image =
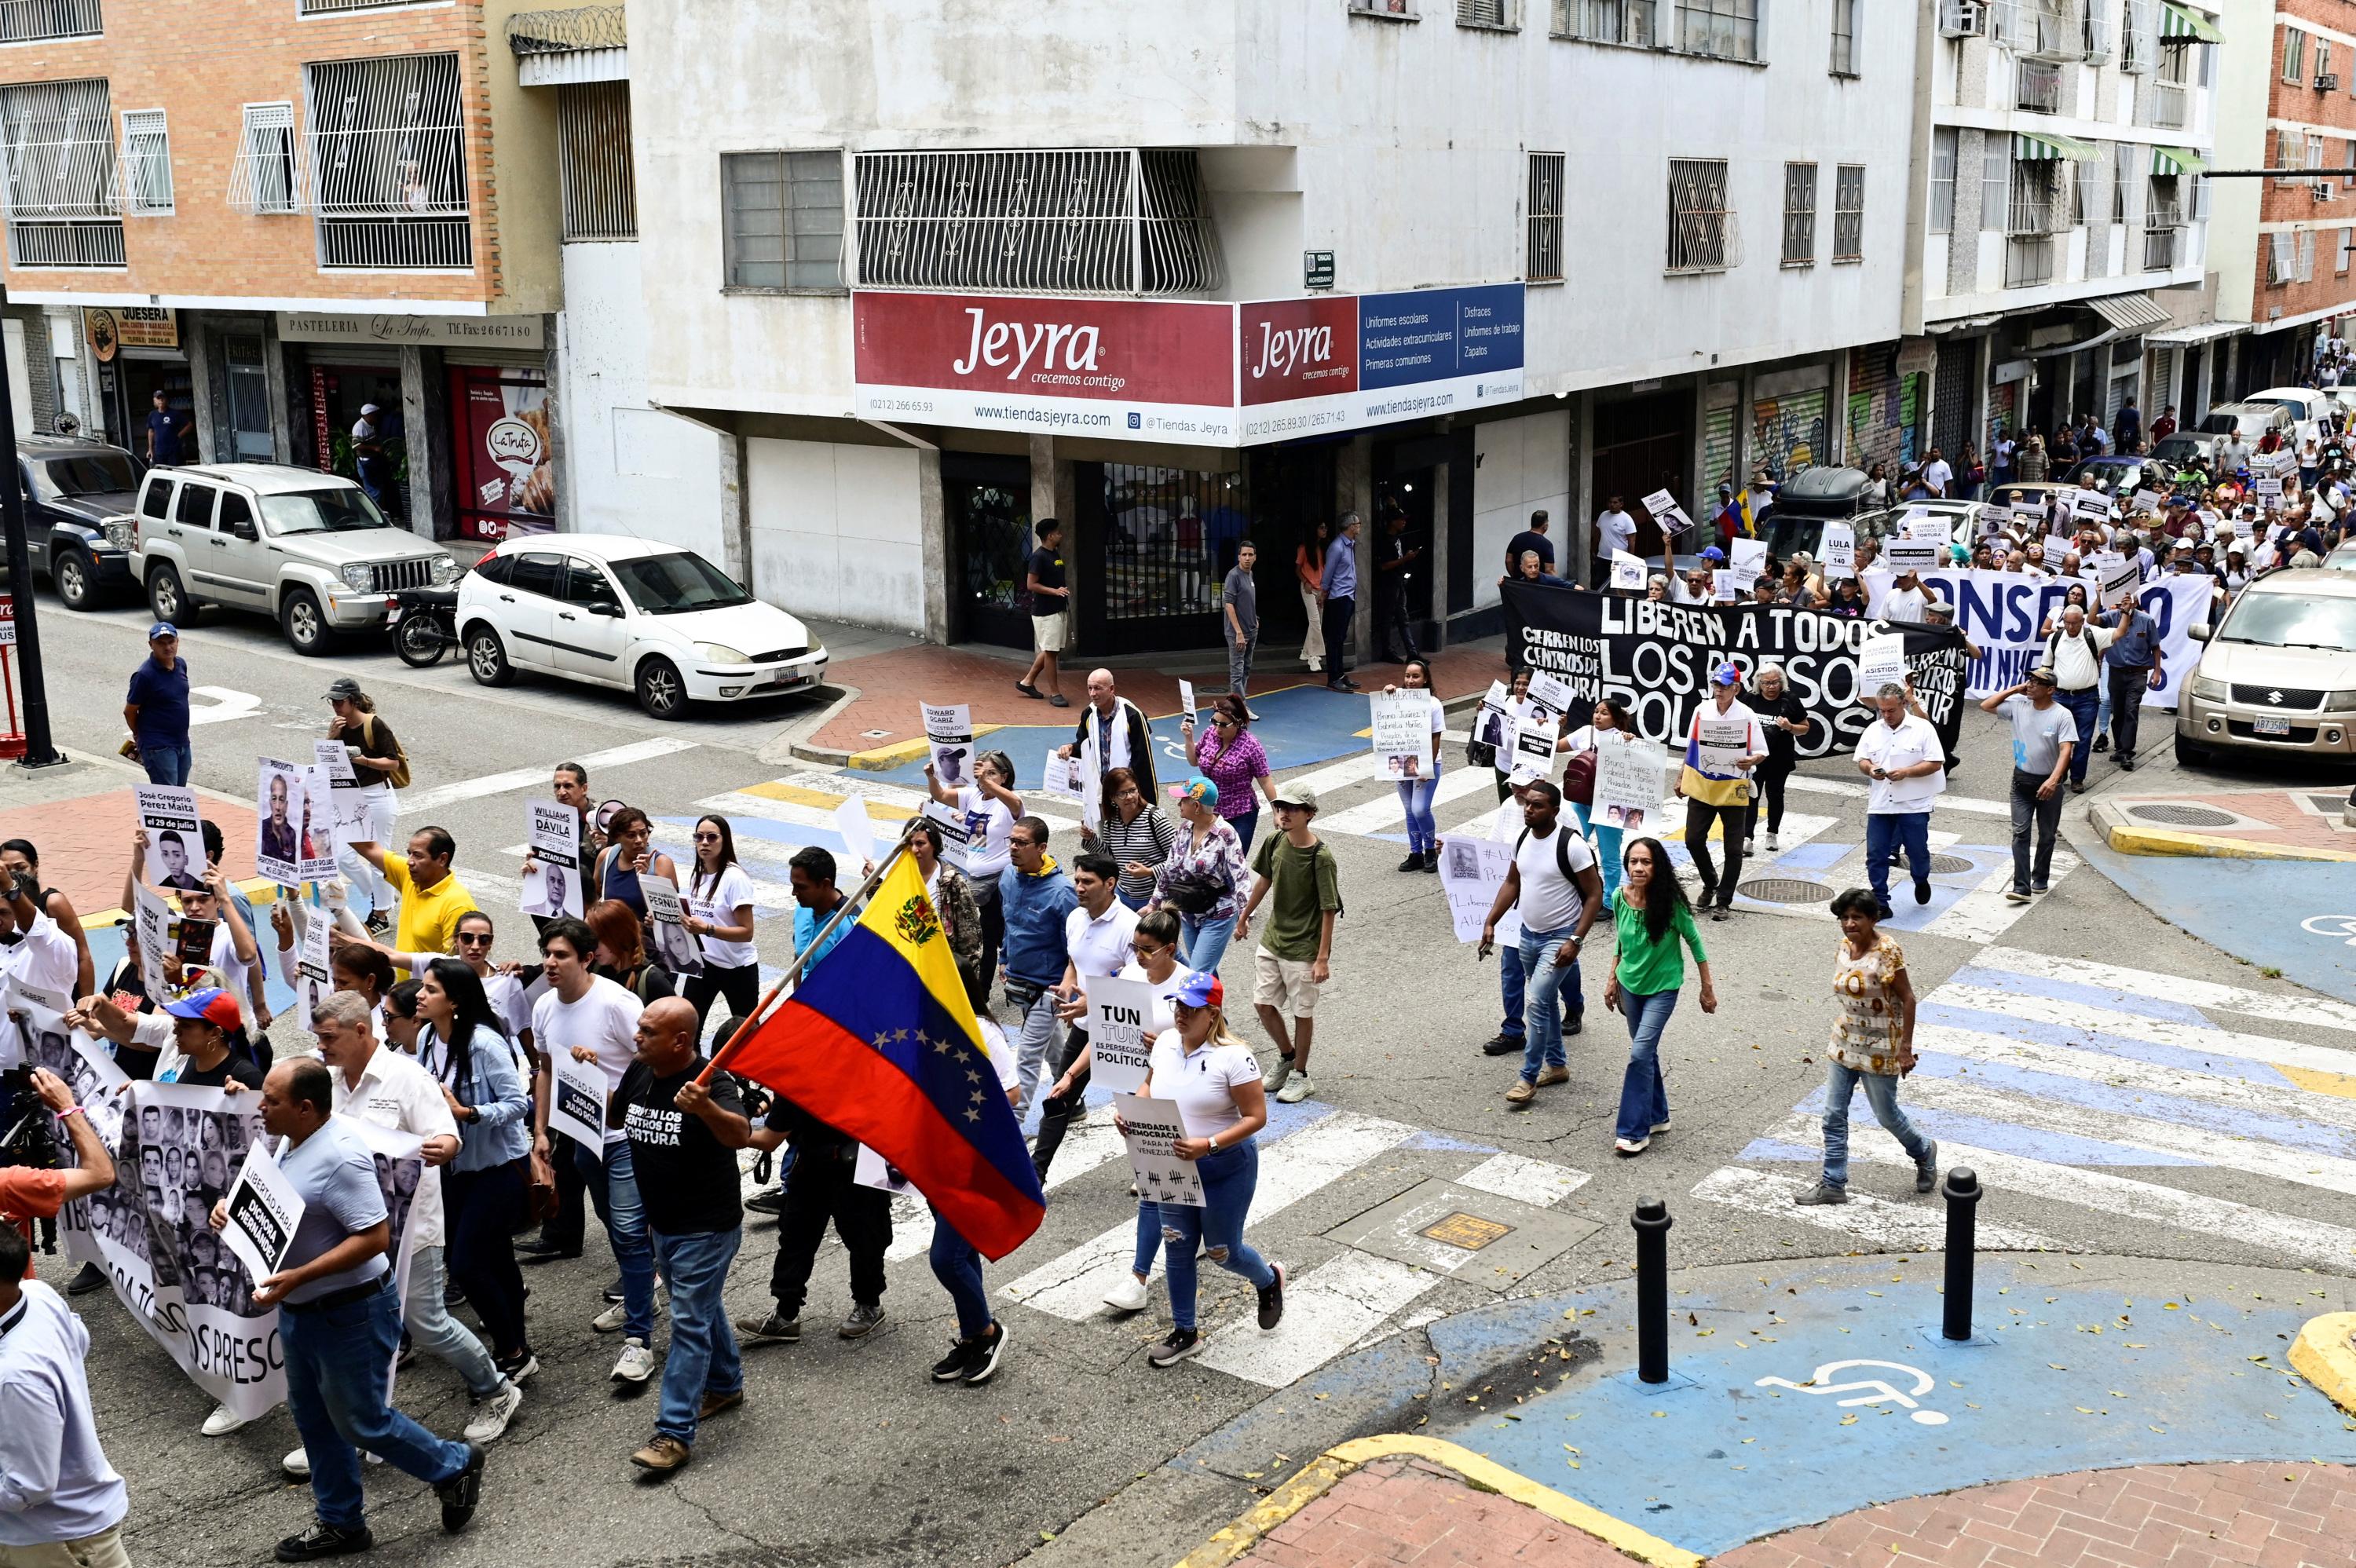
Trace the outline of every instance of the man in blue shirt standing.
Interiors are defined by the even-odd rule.
[[[172,411],[166,391],[159,388],[152,395],[150,411],[143,423],[146,438],[146,459],[151,465],[171,465],[182,463],[184,454],[183,437],[192,429],[192,421]]]
[[[1358,572],[1355,546],[1362,520],[1355,511],[1344,514],[1339,528],[1327,550],[1320,590],[1328,689],[1355,692],[1361,688],[1345,674],[1344,662],[1356,604]]]
[[[1005,926],[1001,959],[1005,994],[1023,1012],[1015,1044],[1018,1073],[1017,1115],[1026,1110],[1048,1061],[1059,1058],[1060,1036],[1055,987],[1063,981],[1069,961],[1066,918],[1078,905],[1076,890],[1047,851],[1051,830],[1039,817],[1028,816],[1017,819],[1008,837],[1010,865],[1000,873],[999,889]]]
[[[132,673],[123,715],[151,784],[186,786],[193,765],[189,734],[189,678],[185,664],[178,659],[178,633],[170,622],[157,622],[148,635],[151,656]]]
[[[2096,616],[2096,624],[2115,630],[2115,636],[2104,653],[2104,677],[2108,689],[2113,761],[2126,771],[2134,770],[2140,707],[2146,689],[2158,690],[2164,688],[2163,649],[2155,619],[2140,608],[2131,593],[2122,596],[2118,608]]]

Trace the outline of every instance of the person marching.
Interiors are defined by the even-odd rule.
[[[1147,983],[1154,993],[1141,1038],[1149,1056],[1162,1035],[1174,1027],[1173,999],[1187,973],[1178,965],[1179,922],[1173,911],[1157,906],[1140,915],[1130,942],[1134,957],[1119,971],[1119,978]],[[1140,1201],[1132,1276],[1113,1287],[1104,1297],[1105,1304],[1127,1314],[1142,1310],[1148,1303],[1147,1284],[1161,1244],[1161,1227],[1151,1203]],[[1093,1063],[1092,1043],[1073,1063],[1055,1087],[1054,1093],[1066,1096]]]
[[[1690,947],[1699,976],[1699,1000],[1705,1014],[1717,1012],[1717,997],[1707,955],[1683,891],[1659,839],[1646,837],[1627,845],[1624,878],[1614,905],[1614,960],[1604,1004],[1625,1018],[1631,1036],[1631,1055],[1624,1075],[1615,1130],[1615,1154],[1629,1158],[1644,1152],[1654,1136],[1670,1129],[1670,1111],[1658,1055],[1661,1040],[1676,1002],[1684,976],[1680,942]]]
[[[1752,771],[1770,755],[1765,732],[1755,713],[1738,699],[1743,678],[1735,666],[1728,662],[1713,673],[1712,705],[1697,709],[1688,726],[1684,765],[1675,792],[1687,801],[1685,843],[1700,879],[1699,904],[1717,920],[1728,919],[1740,879],[1753,784]],[[1705,758],[1701,737],[1703,724],[1743,724],[1743,737],[1731,758]],[[1714,866],[1708,847],[1712,823],[1720,825],[1724,867]]]
[[[367,809],[364,837],[378,844],[391,843],[398,811],[397,790],[410,784],[410,762],[393,731],[378,717],[374,702],[351,677],[338,677],[330,683],[326,695],[334,714],[326,739],[343,743]],[[371,908],[365,925],[370,933],[381,935],[391,930],[391,885],[383,873],[358,855],[348,844],[337,847],[336,859],[347,876],[369,894]]]
[[[1114,977],[1130,959],[1138,914],[1116,897],[1119,868],[1107,856],[1085,853],[1075,859],[1071,880],[1078,905],[1066,916],[1066,970],[1055,992],[1059,997],[1058,1017],[1067,1029],[1055,1083],[1064,1092],[1044,1098],[1033,1154],[1034,1170],[1044,1182],[1049,1167],[1072,1122],[1085,1115],[1086,1071],[1076,1065],[1089,1045],[1087,989],[1089,979]]]
[[[1237,927],[1243,930],[1265,899],[1270,912],[1255,956],[1255,1004],[1260,1023],[1279,1047],[1280,1058],[1262,1082],[1281,1104],[1296,1104],[1315,1092],[1307,1070],[1313,1039],[1313,1014],[1323,987],[1331,979],[1331,960],[1336,924],[1342,910],[1337,857],[1312,830],[1320,804],[1314,789],[1304,782],[1279,791],[1276,805],[1279,831],[1262,843],[1253,859],[1254,886]]]
[[[714,999],[725,998],[731,1018],[749,1018],[757,1007],[760,994],[758,955],[755,944],[755,884],[737,860],[731,824],[723,816],[709,815],[698,818],[693,827],[694,869],[689,883],[680,889],[687,932],[700,942],[702,971],[687,978],[683,993],[695,1010],[700,1039]]]
[[[953,789],[942,785],[929,763],[926,771],[927,788],[935,801],[963,812],[967,833],[966,874],[970,882],[981,922],[981,946],[978,966],[979,982],[969,978],[969,998],[978,1013],[985,1008],[991,985],[996,975],[1006,926],[999,895],[999,879],[1009,864],[1009,840],[1015,822],[1026,813],[1023,798],[1013,793],[1014,769],[1012,760],[1002,750],[981,752],[974,761],[971,782]]]
[[[1403,691],[1419,694],[1428,713],[1430,739],[1427,752],[1419,760],[1416,776],[1398,780],[1397,786],[1406,820],[1409,851],[1398,870],[1438,872],[1438,834],[1432,808],[1442,767],[1441,744],[1445,721],[1442,707],[1430,691],[1430,667],[1426,659],[1417,656],[1406,659],[1399,684],[1385,686],[1383,695],[1395,697]]]
[[[1870,890],[1852,888],[1836,896],[1830,906],[1844,933],[1837,947],[1833,988],[1838,1006],[1827,1048],[1827,1087],[1824,1123],[1824,1165],[1820,1185],[1794,1198],[1799,1205],[1838,1205],[1847,1201],[1849,1105],[1860,1082],[1876,1118],[1915,1163],[1917,1193],[1931,1193],[1937,1182],[1937,1145],[1914,1127],[1898,1103],[1899,1081],[1917,1064],[1913,1044],[1917,1001],[1901,948],[1890,936],[1878,933],[1880,901]]]
[[[1243,851],[1249,851],[1258,821],[1261,797],[1273,806],[1274,798],[1270,764],[1259,741],[1248,731],[1252,717],[1240,699],[1226,695],[1212,699],[1210,729],[1197,740],[1193,713],[1181,716],[1181,738],[1183,750],[1194,758],[1197,768],[1218,787],[1217,804],[1220,816],[1234,828]]]
[[[1602,901],[1594,857],[1585,839],[1560,824],[1561,794],[1549,780],[1530,782],[1524,794],[1525,829],[1514,846],[1514,859],[1483,928],[1480,953],[1483,957],[1494,947],[1496,925],[1518,903],[1522,908],[1518,959],[1526,979],[1524,1029],[1525,1061],[1518,1079],[1506,1093],[1508,1104],[1529,1105],[1537,1088],[1569,1081],[1569,1074],[1557,1005],[1566,977],[1575,998],[1580,992],[1579,955]]]
[[[1247,869],[1239,837],[1231,822],[1219,815],[1220,787],[1207,777],[1198,776],[1171,788],[1183,831],[1157,869],[1152,903],[1174,911],[1181,922],[1181,958],[1189,967],[1215,972],[1234,934],[1246,890]]]

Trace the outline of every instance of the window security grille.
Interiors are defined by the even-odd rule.
[[[626,80],[567,84],[558,89],[558,125],[564,240],[626,240],[636,237],[635,185],[631,155],[629,89]]]
[[[855,161],[858,283],[862,286],[1162,295],[1204,293],[1218,287],[1221,270],[1214,226],[1201,190],[1197,156],[1193,149],[1111,149],[861,154]]]
[[[1593,41],[1652,48],[1657,34],[1659,0],[1556,0],[1556,33]]]
[[[1456,17],[1460,25],[1497,28],[1506,28],[1515,26],[1515,0],[1457,0]]]
[[[1787,163],[1784,166],[1784,190],[1781,262],[1786,267],[1811,266],[1815,261],[1815,229],[1819,167],[1812,163]]]
[[[1727,203],[1728,164],[1723,160],[1680,160],[1669,163],[1666,272],[1695,272],[1724,270],[1737,261],[1733,219]]]
[[[303,209],[305,187],[294,133],[292,103],[244,105],[240,147],[232,166],[228,205],[237,210],[256,215],[288,214]]]
[[[365,269],[464,269],[472,265],[466,142],[457,54],[426,54],[317,63],[306,67],[306,126],[302,137],[322,267]]]
[[[126,215],[155,216],[170,214],[174,209],[172,169],[166,111],[160,110],[124,111],[121,185]]]
[[[103,30],[100,0],[0,0],[0,44],[100,35]]]
[[[123,266],[123,231],[108,84],[103,79],[0,86],[0,150],[5,150],[9,250],[13,264],[22,268],[86,268]]]
[[[1832,256],[1836,262],[1862,261],[1862,226],[1865,200],[1865,168],[1861,165],[1840,165],[1837,168],[1835,220]]]
[[[1558,282],[1563,280],[1565,154],[1534,153],[1529,155],[1527,203],[1527,250],[1526,273],[1527,282]]]

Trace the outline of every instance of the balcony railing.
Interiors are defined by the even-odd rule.
[[[2151,107],[2151,123],[2157,129],[2181,129],[2186,126],[2188,112],[2188,91],[2184,85],[2164,81],[2154,81]]]
[[[2147,221],[2144,248],[2144,270],[2148,271],[2171,271],[2178,265],[2180,229],[2172,225],[2165,228],[2149,226]]]
[[[2024,111],[2051,114],[2060,112],[2062,68],[2054,62],[2023,58],[2017,62],[2016,108]]]
[[[2072,218],[2060,196],[2041,193],[2024,195],[2016,191],[2008,204],[2007,232],[2014,236],[2052,235],[2072,227]]]
[[[102,32],[100,0],[0,0],[0,43],[6,43],[95,36]]]
[[[2050,283],[2053,279],[2055,241],[2051,234],[2017,235],[2008,238],[2006,249],[2005,286],[2008,288],[2033,287]]]
[[[121,268],[125,265],[123,223],[119,219],[66,221],[11,221],[7,227],[10,260],[16,268],[72,269]]]

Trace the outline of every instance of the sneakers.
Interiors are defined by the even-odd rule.
[[[222,1436],[238,1430],[249,1423],[250,1418],[238,1415],[223,1404],[217,1404],[204,1421],[200,1430],[205,1436]]]
[[[978,1347],[962,1339],[953,1340],[949,1353],[934,1365],[930,1373],[932,1381],[944,1383],[960,1381],[973,1363]]]
[[[699,1421],[706,1421],[744,1403],[744,1392],[741,1388],[732,1392],[724,1393],[705,1392],[699,1408]]]
[[[1258,1325],[1264,1331],[1274,1329],[1281,1320],[1284,1310],[1283,1290],[1285,1279],[1285,1270],[1283,1264],[1274,1264],[1271,1285],[1258,1290]]]
[[[1050,706],[1060,709],[1068,709],[1071,705],[1069,700],[1062,692],[1058,691],[1046,698]]]
[[[1044,694],[1024,680],[1019,680],[1013,684],[1016,690],[1027,698],[1037,699],[1044,699]]]
[[[281,1463],[282,1471],[289,1479],[300,1482],[308,1480],[312,1475],[305,1447],[298,1446],[283,1456]]]
[[[2102,752],[2107,751],[2110,745],[2110,738],[2107,732],[2098,732],[2094,741],[2091,749],[2094,752]]]
[[[1514,1083],[1505,1093],[1505,1099],[1509,1105],[1526,1105],[1535,1099],[1536,1086],[1530,1080],[1517,1078]]]
[[[2030,891],[2035,894],[2044,894],[2050,891],[2050,885],[2044,882],[2034,883]]]
[[[1937,1185],[1937,1143],[1933,1140],[1929,1143],[1925,1156],[1916,1166],[1916,1192],[1925,1194],[1932,1192]]]
[[[523,1402],[523,1392],[513,1381],[507,1381],[492,1395],[482,1401],[462,1432],[464,1438],[470,1443],[487,1445],[502,1436]]]
[[[1801,1206],[1819,1206],[1846,1204],[1849,1200],[1845,1188],[1827,1185],[1820,1181],[1817,1185],[1794,1196],[1794,1202]]]
[[[1732,912],[1730,906],[1721,903],[1708,905],[1709,918],[1714,923],[1722,923],[1730,920]]]
[[[774,1310],[765,1316],[738,1317],[734,1322],[734,1328],[741,1343],[747,1346],[776,1343],[798,1343],[801,1338],[801,1326],[798,1317],[787,1318]]]
[[[1123,1313],[1134,1313],[1145,1309],[1150,1300],[1148,1283],[1131,1273],[1124,1275],[1121,1281],[1105,1294],[1102,1299],[1105,1305]]]
[[[626,1289],[621,1278],[617,1276],[603,1290],[603,1299],[609,1303],[618,1304],[626,1300]]]
[[[1149,1362],[1154,1367],[1168,1367],[1198,1354],[1201,1347],[1201,1338],[1196,1328],[1174,1328],[1148,1352]]]
[[[610,1333],[621,1330],[626,1326],[627,1311],[626,1304],[616,1302],[607,1307],[593,1319],[591,1326],[594,1331],[600,1333]]]
[[[1280,1055],[1276,1064],[1263,1076],[1262,1084],[1264,1091],[1273,1093],[1282,1089],[1294,1072],[1294,1059],[1290,1054]]]
[[[441,1503],[442,1528],[445,1533],[457,1533],[465,1529],[476,1512],[479,1499],[482,1475],[487,1462],[487,1454],[480,1445],[469,1441],[467,1462],[458,1474],[435,1485],[434,1489]]]
[[[633,1337],[625,1340],[622,1351],[610,1375],[611,1381],[643,1384],[650,1379],[658,1366],[657,1360],[643,1340]]]
[[[1652,1125],[1650,1128],[1650,1135],[1657,1135],[1665,1133],[1672,1129],[1672,1122],[1665,1118],[1660,1122]]]
[[[513,1356],[495,1359],[495,1364],[506,1381],[519,1385],[540,1371],[540,1365],[534,1354],[528,1348]]]
[[[370,1551],[374,1543],[371,1532],[364,1526],[348,1530],[316,1520],[305,1532],[281,1540],[274,1549],[274,1558],[281,1563],[302,1563]]]
[[[2008,903],[2018,905],[2030,903],[2031,896],[2027,891],[2016,888],[2007,891],[2005,897]]]
[[[866,1337],[883,1319],[885,1314],[880,1305],[856,1303],[839,1327],[839,1337],[845,1339],[857,1339]]]
[[[1482,1045],[1481,1050],[1484,1055],[1492,1057],[1524,1053],[1525,1042],[1522,1037],[1508,1035],[1501,1032]]]
[[[1408,854],[1397,867],[1397,870],[1403,873],[1419,871],[1423,869],[1424,858],[1421,852],[1416,851]]]
[[[1914,899],[1918,905],[1929,903],[1933,895],[1933,885],[1927,878],[1917,879],[1913,885]]]
[[[1312,1095],[1315,1090],[1314,1083],[1304,1073],[1296,1072],[1290,1074],[1290,1079],[1277,1093],[1276,1098],[1280,1104],[1297,1104]]]
[[[969,1362],[962,1375],[962,1381],[969,1386],[979,1386],[986,1382],[993,1376],[1008,1339],[1008,1333],[1001,1323],[993,1324],[994,1333],[989,1339],[978,1341],[969,1348]]]
[[[515,1250],[520,1262],[533,1264],[576,1259],[583,1255],[580,1243],[565,1246],[543,1234],[530,1241],[516,1243]]]
[[[1578,1036],[1583,1032],[1583,1012],[1574,1012],[1564,1020],[1563,1031],[1566,1036]]]
[[[744,1201],[744,1208],[751,1212],[775,1217],[782,1214],[785,1201],[782,1187],[769,1187]]]
[[[639,1467],[659,1474],[669,1474],[685,1466],[691,1457],[691,1447],[674,1436],[659,1434],[630,1456],[631,1462]]]
[[[1622,1157],[1632,1157],[1641,1154],[1648,1147],[1651,1140],[1648,1136],[1638,1139],[1615,1138],[1614,1154]]]
[[[1771,831],[1765,835],[1766,850],[1771,854],[1780,852],[1780,844],[1777,833]]]
[[[1566,1065],[1549,1065],[1542,1068],[1535,1080],[1536,1086],[1540,1088],[1568,1082],[1570,1076]]]

